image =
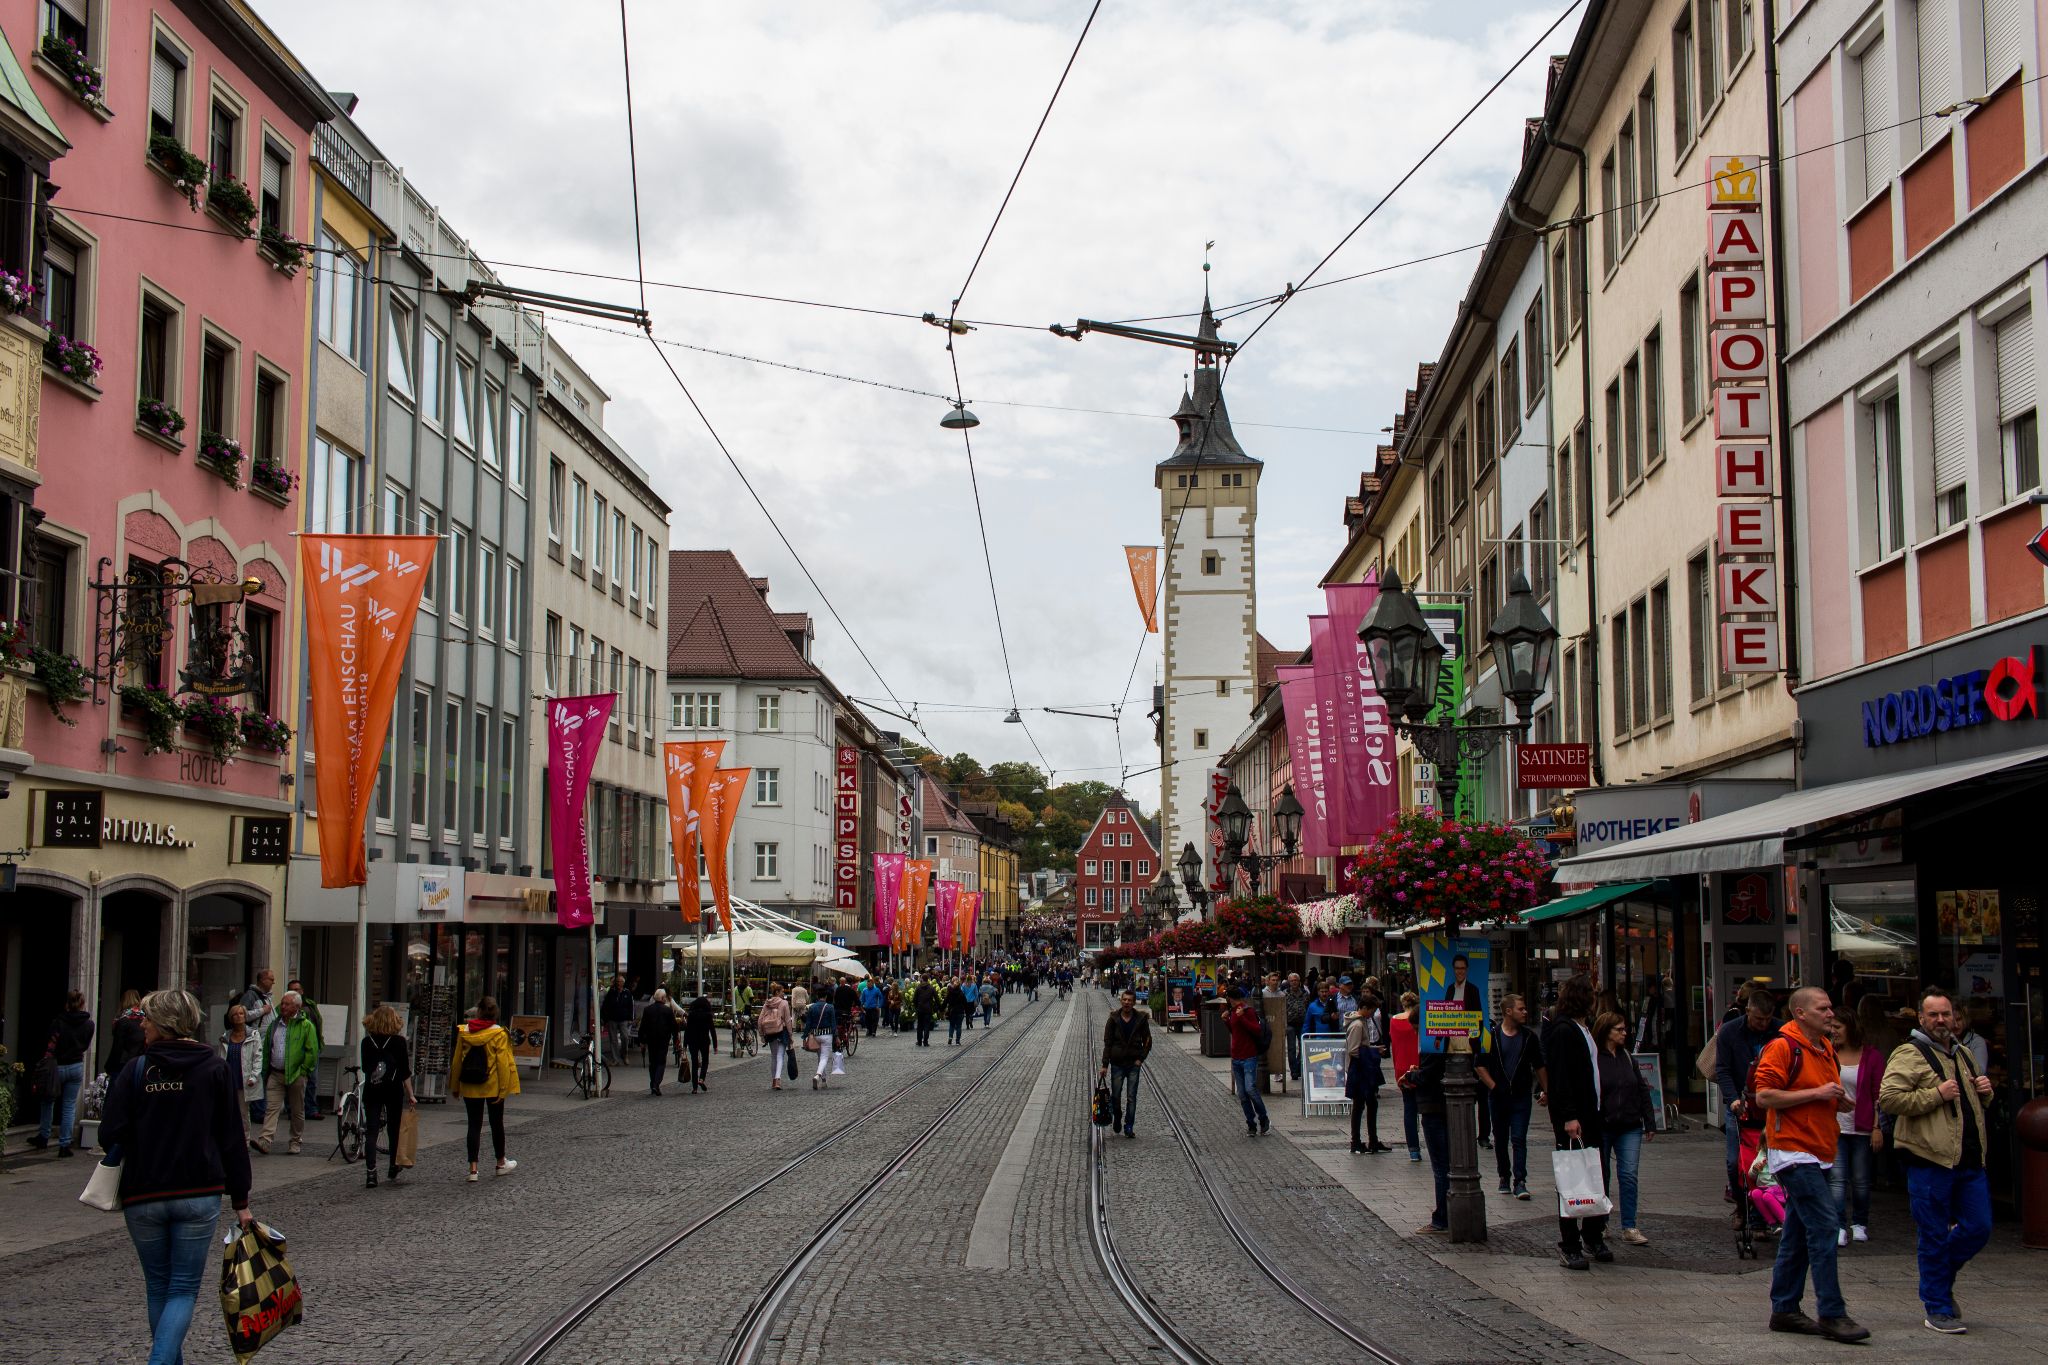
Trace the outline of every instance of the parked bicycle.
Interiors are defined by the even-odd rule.
[[[731,1027],[730,1055],[735,1059],[754,1056],[758,1051],[759,1042],[757,1022],[752,1014],[740,1013]]]
[[[337,1141],[336,1149],[346,1162],[352,1164],[361,1159],[365,1136],[365,1106],[363,1092],[364,1085],[359,1066],[348,1066],[343,1073],[351,1079],[348,1089],[341,1095],[336,1105]]]
[[[579,1051],[572,1067],[572,1089],[586,1100],[596,1095],[608,1095],[611,1077],[609,1066],[601,1056],[596,1035],[583,1035],[573,1040]]]

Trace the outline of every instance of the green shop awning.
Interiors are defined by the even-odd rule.
[[[1592,910],[1639,893],[1654,884],[1649,879],[1601,886],[1574,894],[1522,912],[1521,919],[1526,924],[1556,920]]]

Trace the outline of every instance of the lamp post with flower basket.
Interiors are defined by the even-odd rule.
[[[1389,571],[1357,633],[1379,692],[1394,718],[1394,727],[1434,769],[1439,811],[1445,815],[1435,839],[1463,840],[1467,856],[1423,857],[1421,871],[1388,854],[1388,841],[1414,842],[1426,817],[1410,817],[1383,833],[1360,859],[1362,894],[1391,921],[1415,922],[1406,907],[1427,900],[1440,907],[1444,935],[1456,938],[1463,922],[1513,912],[1528,904],[1535,887],[1512,849],[1474,871],[1470,835],[1455,818],[1457,793],[1464,765],[1481,761],[1507,737],[1527,738],[1536,701],[1546,691],[1559,632],[1538,607],[1525,575],[1514,574],[1506,603],[1486,633],[1502,692],[1516,707],[1515,723],[1463,723],[1438,701],[1438,681],[1447,650],[1396,573]],[[1443,1087],[1450,1152],[1446,1213],[1452,1242],[1485,1241],[1487,1224],[1478,1173],[1476,1110],[1478,1088],[1469,1041],[1461,1051],[1447,1042]],[[1484,827],[1489,839],[1520,839],[1504,827]],[[1444,854],[1445,845],[1422,840],[1425,853]],[[1393,870],[1408,885],[1392,885]]]

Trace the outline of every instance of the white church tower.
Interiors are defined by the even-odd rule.
[[[1170,868],[1189,842],[1203,855],[1207,884],[1217,879],[1216,853],[1205,805],[1211,770],[1244,728],[1252,708],[1256,665],[1255,523],[1261,462],[1245,453],[1232,432],[1222,394],[1215,320],[1205,293],[1196,357],[1192,386],[1174,417],[1179,439],[1173,454],[1155,468],[1166,562],[1161,609],[1164,670],[1160,711],[1162,857]]]

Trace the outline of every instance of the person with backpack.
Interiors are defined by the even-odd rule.
[[[467,1112],[468,1182],[477,1182],[481,1133],[484,1120],[489,1119],[498,1177],[510,1174],[519,1163],[505,1156],[504,1100],[520,1093],[520,1082],[509,1036],[497,1022],[498,1005],[494,997],[484,996],[477,1002],[476,1013],[457,1034],[450,1061],[451,1092],[463,1098]]]
[[[84,1081],[87,1055],[94,1032],[94,1022],[85,1007],[84,993],[72,990],[67,996],[64,1010],[52,1020],[42,1068],[48,1080],[40,1086],[40,1122],[37,1134],[28,1144],[39,1151],[49,1146],[53,1117],[58,1117],[57,1129],[60,1157],[72,1157],[77,1099]]]
[[[1890,1055],[1879,1087],[1878,1104],[1895,1119],[1892,1141],[1905,1168],[1911,1211],[1918,1229],[1918,1258],[1925,1327],[1945,1335],[1966,1332],[1952,1289],[1959,1271],[1989,1241],[1991,1213],[1985,1158],[1988,1143],[1987,1104],[1994,1087],[1959,1034],[1953,996],[1937,986],[1923,990],[1918,1009],[1919,1027]]]
[[[811,1002],[804,1014],[803,1029],[805,1049],[818,1053],[818,1062],[811,1082],[814,1090],[829,1088],[829,1075],[833,1070],[834,1059],[839,1056],[835,1047],[837,1016],[831,997],[821,991]],[[843,1068],[838,1068],[838,1073],[843,1075]]]
[[[793,1015],[780,983],[772,982],[757,1019],[757,1035],[771,1055],[771,1090],[781,1090],[784,1066],[794,1064],[789,1055]]]
[[[1258,1061],[1271,1045],[1271,1026],[1249,999],[1243,987],[1233,988],[1226,1023],[1229,1031],[1232,1080],[1246,1121],[1249,1137],[1271,1131],[1271,1123],[1257,1084]]]
[[[1772,1275],[1770,1331],[1819,1335],[1843,1343],[1867,1340],[1871,1333],[1850,1318],[1839,1285],[1836,1265],[1838,1220],[1829,1175],[1839,1138],[1838,1113],[1854,1108],[1841,1083],[1839,1065],[1831,1040],[1833,1009],[1827,993],[1816,986],[1795,989],[1789,1003],[1793,1024],[1763,1047],[1751,1076],[1755,1103],[1764,1113],[1765,1162],[1785,1198],[1786,1214]],[[1818,1322],[1806,1316],[1800,1306],[1809,1272],[1813,1280]]]
[[[377,1185],[377,1137],[380,1124],[387,1130],[388,1179],[396,1181],[401,1172],[396,1160],[403,1109],[416,1108],[408,1046],[401,1018],[392,1006],[384,1003],[364,1018],[365,1033],[359,1045],[359,1065],[363,1083],[365,1186],[373,1190]]]
[[[1776,1019],[1777,1000],[1766,988],[1746,985],[1743,1008],[1718,1027],[1714,1042],[1714,1081],[1720,1093],[1723,1110],[1727,1191],[1726,1197],[1737,1206],[1732,1218],[1738,1230],[1751,1215],[1743,1190],[1740,1167],[1741,1133],[1746,1118],[1753,1125],[1758,1119],[1747,1114],[1743,1102],[1749,1076],[1764,1047],[1777,1036],[1781,1028]]]

